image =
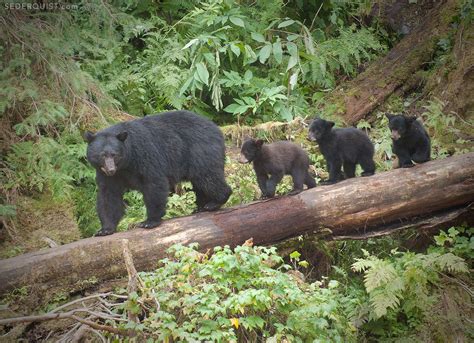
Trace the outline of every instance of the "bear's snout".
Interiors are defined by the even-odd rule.
[[[105,157],[104,162],[104,166],[101,167],[101,170],[108,176],[112,176],[116,173],[117,169],[114,159],[111,157]]]
[[[400,137],[400,135],[398,131],[396,130],[392,130],[391,133],[391,138],[394,140],[398,140]]]
[[[249,162],[249,161],[245,156],[243,153],[241,153],[239,159],[238,158],[239,163],[240,163],[244,164]]]

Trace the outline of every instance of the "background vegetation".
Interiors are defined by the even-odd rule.
[[[325,177],[325,166],[316,146],[307,143],[303,120],[318,115],[343,123],[331,110],[338,104],[326,103],[324,114],[317,110],[334,88],[364,70],[368,63],[387,52],[400,37],[381,23],[371,13],[373,2],[364,0],[284,1],[279,0],[247,1],[222,0],[148,1],[121,0],[117,1],[78,1],[71,10],[50,11],[0,8],[0,55],[1,195],[0,214],[2,222],[0,256],[5,258],[46,246],[49,238],[61,244],[92,235],[99,227],[95,209],[95,173],[85,159],[86,145],[80,135],[85,129],[96,130],[117,122],[172,109],[188,109],[208,117],[222,126],[228,142],[227,178],[234,192],[227,206],[258,199],[260,195],[251,166],[238,165],[235,159],[245,126],[252,135],[269,140],[290,139],[300,143],[309,152],[317,179]],[[324,252],[324,261],[311,261],[320,270],[326,268],[332,278],[312,283],[320,274],[308,272],[296,257],[284,256],[291,267],[284,265],[273,248],[242,248],[233,252],[225,248],[203,262],[194,259],[193,248],[175,247],[171,256],[175,264],[163,263],[163,269],[146,277],[150,285],[159,289],[166,280],[181,277],[185,261],[193,292],[183,294],[168,294],[168,304],[158,316],[165,336],[186,339],[218,339],[210,336],[215,324],[222,328],[222,339],[257,339],[261,336],[295,340],[315,339],[337,341],[398,338],[407,336],[426,337],[434,320],[443,321],[447,315],[456,316],[455,325],[472,337],[472,327],[460,319],[466,312],[444,313],[437,301],[451,285],[451,273],[468,271],[464,259],[472,264],[473,238],[469,228],[455,228],[437,237],[438,246],[423,254],[412,253],[403,248],[404,238],[364,242],[347,242],[324,246],[317,242],[293,242],[299,250],[306,250],[308,244]],[[472,145],[462,133],[467,123],[455,113],[445,113],[443,101],[431,96],[418,101],[418,88],[411,92],[393,96],[368,119],[358,122],[357,127],[366,130],[375,144],[378,171],[391,169],[391,143],[384,112],[404,112],[415,102],[419,104],[417,113],[433,138],[433,158],[439,158],[472,150]],[[449,36],[437,41],[438,47],[425,73],[434,75],[450,65],[455,35],[462,23],[472,23],[472,3],[463,1]],[[167,217],[191,214],[194,209],[194,195],[186,183],[169,198]],[[131,192],[126,195],[127,213],[119,226],[124,231],[145,216],[140,193]],[[300,284],[285,273],[290,268],[303,270],[311,282]],[[236,320],[222,325],[213,304],[228,303],[224,318],[231,316]],[[210,327],[196,326],[195,318],[201,316],[207,310]],[[220,262],[229,267],[222,276],[204,274],[218,267]],[[279,260],[278,269],[263,267],[268,258]],[[290,188],[286,178],[277,191],[284,195]],[[249,262],[236,269],[232,266],[231,259]],[[204,299],[208,308],[196,307],[196,297]],[[466,299],[450,288],[451,299]],[[185,323],[189,333],[172,331]],[[269,291],[285,294],[277,302]],[[239,313],[244,303],[253,313]],[[187,315],[175,313],[178,304]],[[425,315],[434,310],[439,318]],[[172,302],[188,298],[187,304]],[[196,330],[198,336],[185,336]],[[392,249],[401,245],[401,252]]]

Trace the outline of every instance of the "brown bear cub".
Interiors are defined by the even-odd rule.
[[[248,163],[253,162],[253,166],[257,177],[258,184],[262,192],[262,198],[270,198],[274,196],[277,184],[281,181],[284,175],[291,175],[293,180],[293,190],[288,194],[295,195],[302,191],[304,183],[309,188],[315,187],[316,183],[313,177],[309,174],[308,170],[310,162],[307,154],[300,146],[288,141],[280,141],[269,144],[264,144],[262,140],[249,139],[243,143],[239,163]]]

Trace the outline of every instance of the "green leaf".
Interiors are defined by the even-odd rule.
[[[184,50],[190,47],[196,43],[200,41],[199,40],[198,38],[195,38],[191,40],[181,49]]]
[[[263,65],[269,57],[271,53],[272,47],[272,45],[271,44],[267,44],[260,50],[259,55],[259,60]]]
[[[240,56],[241,50],[240,52],[240,48],[236,45],[234,44],[230,44],[230,48],[231,50],[237,57]]]
[[[202,62],[200,62],[196,64],[196,69],[199,80],[205,84],[206,85],[208,85],[209,79],[209,73],[204,63]]]
[[[300,35],[296,34],[292,34],[287,36],[287,41],[292,41],[300,37]]]
[[[229,16],[229,20],[234,24],[241,27],[245,27],[245,23],[244,22],[241,18],[237,17],[235,17],[231,16],[230,18]]]
[[[278,64],[281,64],[283,55],[282,46],[281,42],[279,39],[277,42],[273,43],[273,54],[275,59]]]
[[[302,254],[297,251],[292,252],[290,255],[289,255],[291,259],[299,259],[299,258],[301,255]]]
[[[264,43],[266,41],[264,36],[262,34],[254,32],[252,32],[251,35],[252,39],[253,39],[258,42]]]
[[[287,42],[286,46],[289,54],[292,56],[297,56],[298,52],[298,48],[296,44],[291,42]]]
[[[290,19],[288,20],[286,20],[282,22],[278,25],[278,28],[283,28],[291,25],[296,22],[295,21]]]
[[[244,78],[246,81],[250,81],[253,77],[253,74],[251,70],[249,69],[245,72],[244,77]]]
[[[297,56],[291,56],[289,60],[288,65],[286,71],[288,71],[292,68],[297,64],[298,60]]]

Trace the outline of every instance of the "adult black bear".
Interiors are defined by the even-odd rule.
[[[389,120],[389,127],[391,131],[391,136],[393,144],[392,149],[398,158],[399,164],[402,168],[408,168],[414,166],[412,162],[421,163],[426,162],[430,160],[431,143],[428,135],[422,124],[414,117],[410,117],[402,115],[396,115],[388,114],[386,115]]]
[[[253,162],[253,166],[256,173],[258,184],[262,192],[262,198],[273,197],[275,194],[277,184],[280,182],[284,175],[291,175],[293,180],[293,190],[289,193],[293,195],[303,191],[303,185],[306,184],[308,188],[312,188],[316,186],[315,179],[308,173],[309,163],[309,158],[306,152],[296,144],[288,141],[280,141],[269,144],[263,144],[262,140],[249,139],[243,143],[239,163],[248,163]]]
[[[224,178],[225,149],[223,136],[219,128],[211,121],[191,112],[185,111],[173,111],[150,116],[114,125],[95,134],[86,131],[84,136],[88,143],[87,158],[96,169],[96,180],[98,188],[97,211],[103,228],[95,235],[106,235],[114,233],[124,211],[123,193],[130,189],[140,191],[143,195],[148,218],[138,226],[144,228],[150,228],[158,226],[166,210],[167,199],[171,186],[185,180],[191,182],[195,193],[198,210],[216,210],[227,201],[231,191]]]
[[[355,176],[356,165],[360,164],[363,170],[362,176],[369,176],[374,174],[375,170],[375,164],[373,160],[374,150],[373,144],[365,133],[353,127],[345,128],[333,128],[334,122],[324,120],[317,117],[310,125],[309,130],[308,139],[317,142],[323,155],[326,160],[329,173],[329,179],[322,183],[327,184],[335,183],[344,178],[341,171],[343,165],[345,178],[351,178]]]

